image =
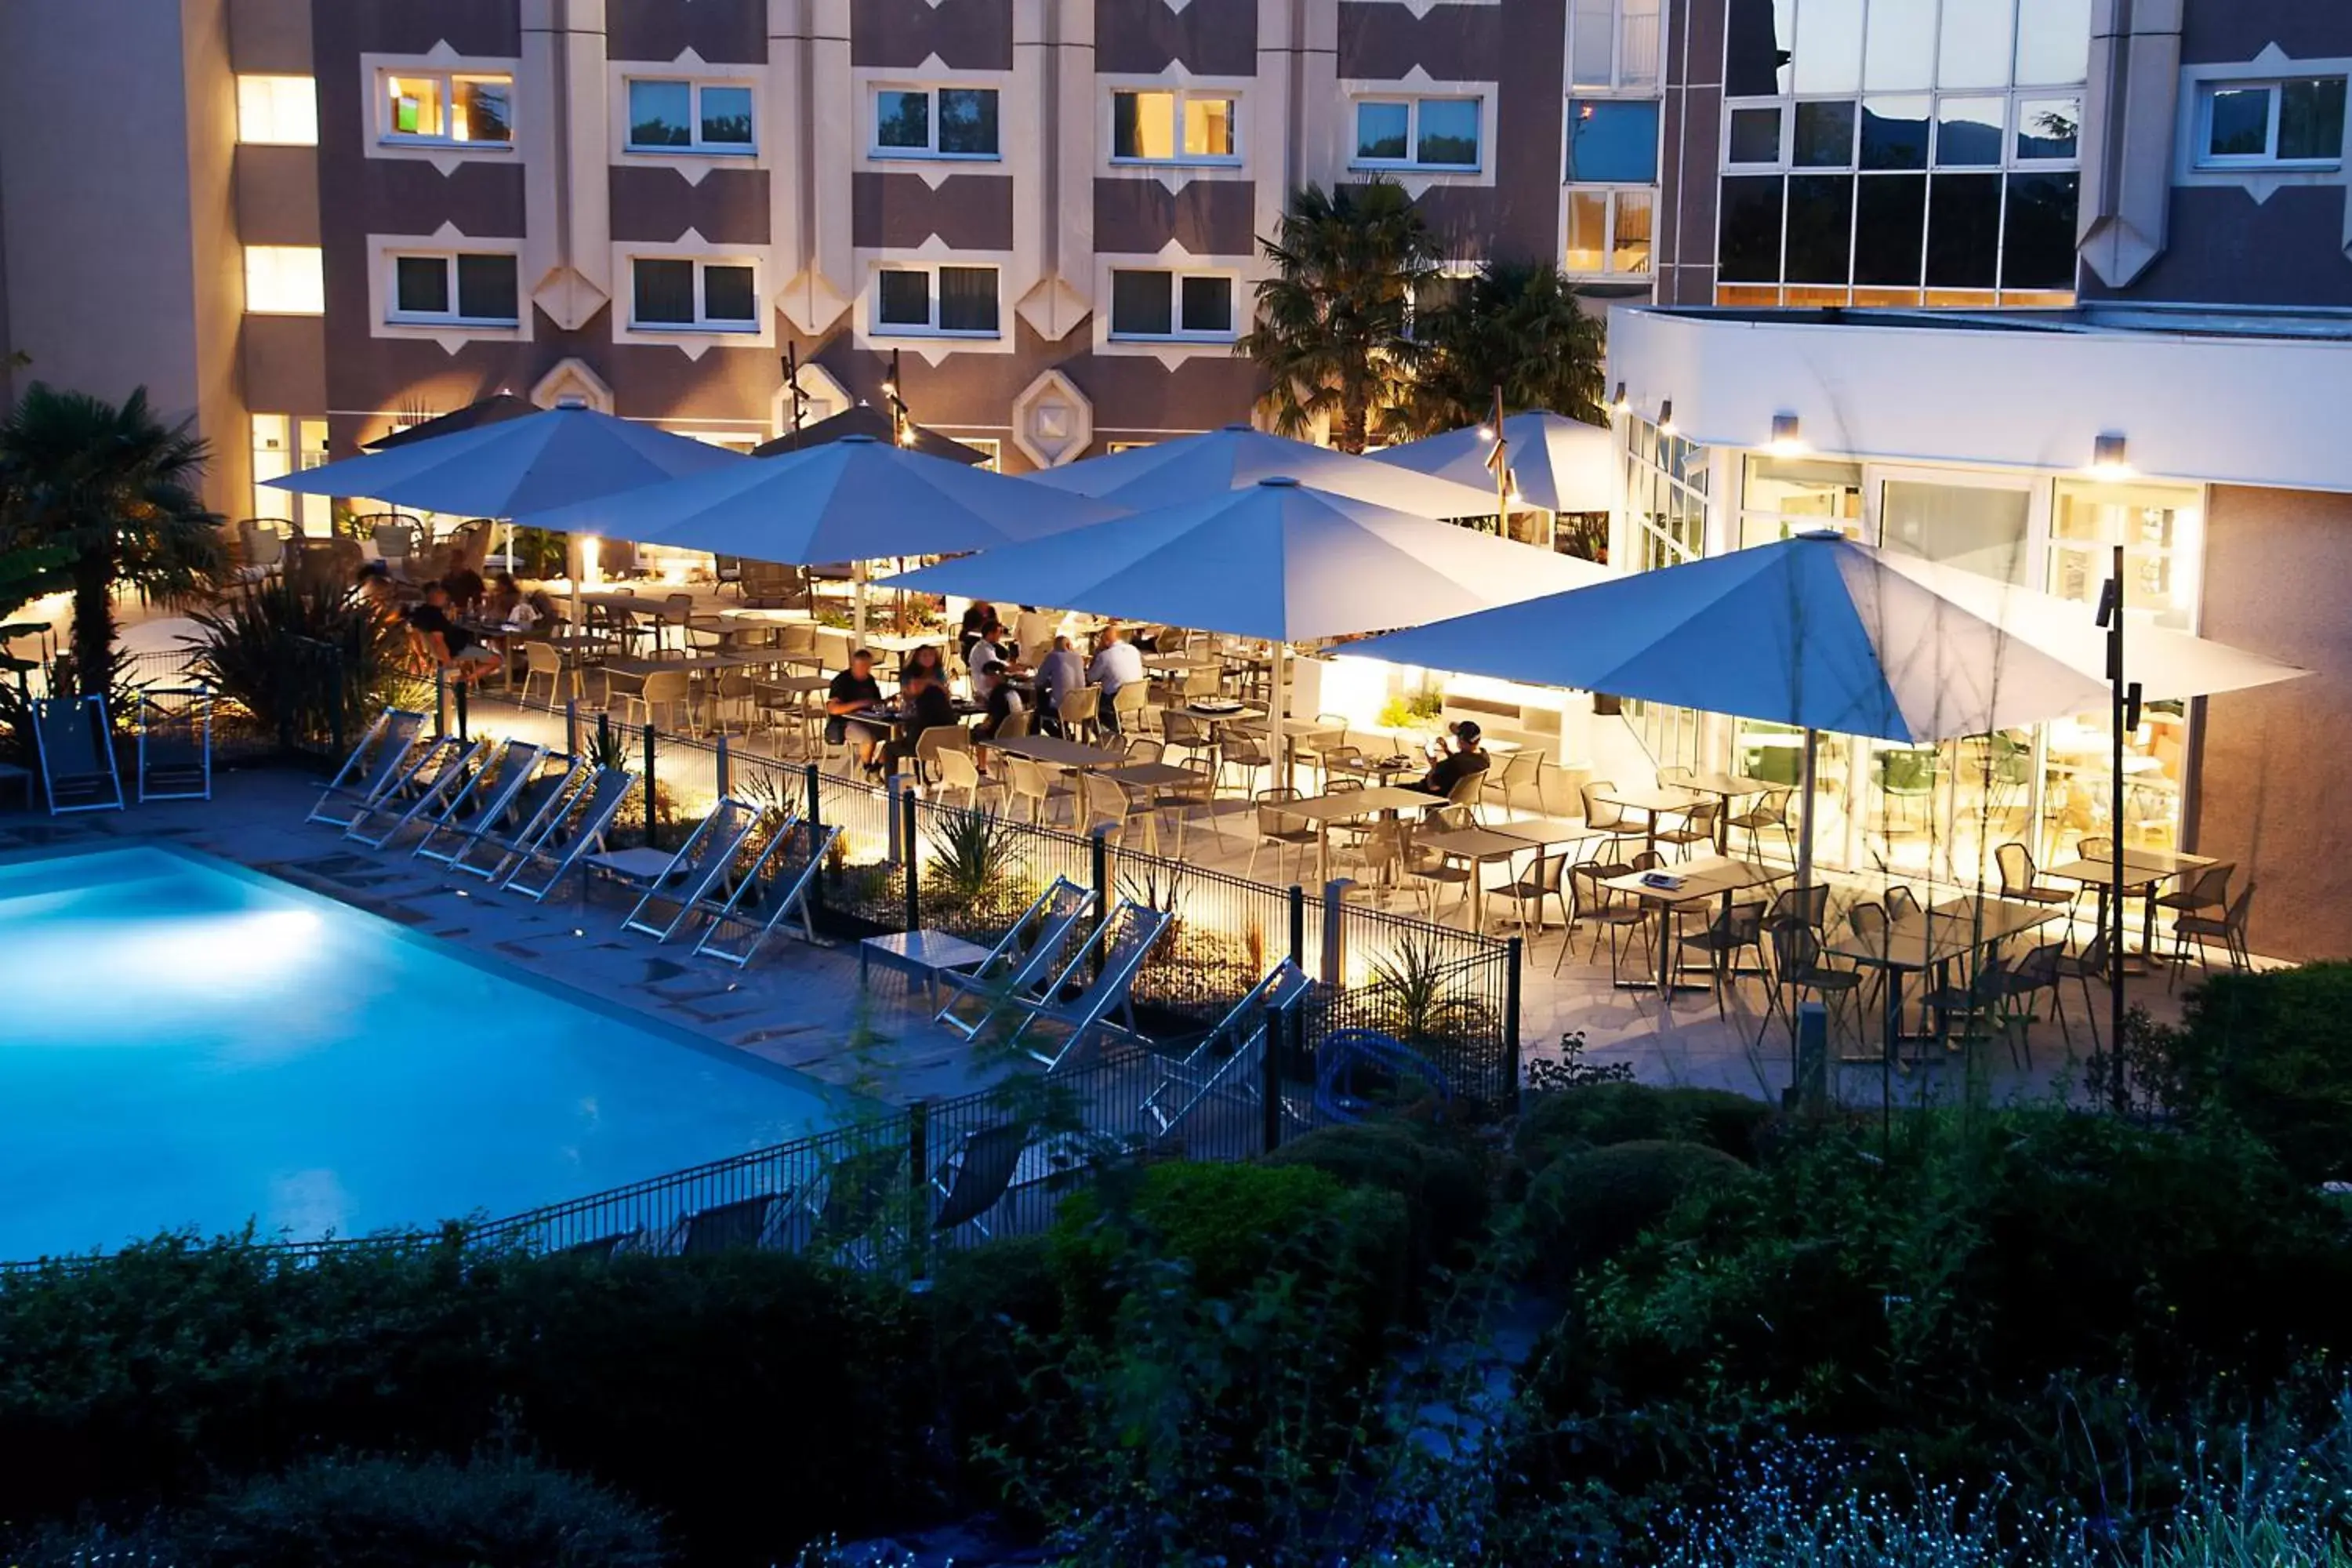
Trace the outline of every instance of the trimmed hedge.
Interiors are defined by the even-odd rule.
[[[1687,1195],[1739,1184],[1753,1176],[1748,1167],[1718,1149],[1695,1142],[1641,1141],[1612,1144],[1554,1161],[1531,1184],[1525,1203],[1532,1277],[1556,1283],[1618,1253],[1664,1217]]]
[[[1417,1278],[1433,1264],[1457,1265],[1486,1228],[1490,1201],[1488,1176],[1475,1151],[1441,1133],[1402,1122],[1370,1122],[1316,1130],[1283,1146],[1261,1163],[1271,1166],[1310,1167],[1327,1173],[1347,1186],[1387,1190],[1403,1200],[1412,1228],[1412,1261]]]
[[[1638,1141],[1701,1142],[1746,1162],[1756,1159],[1758,1132],[1774,1118],[1773,1109],[1762,1101],[1726,1090],[1610,1082],[1550,1092],[1531,1099],[1519,1118],[1513,1141],[1517,1155],[1530,1173],[1538,1173],[1562,1155],[1599,1147]]]
[[[2310,1183],[2352,1179],[2352,963],[2329,963],[2260,973],[2216,973],[2189,995],[2182,1027],[2165,1038],[2178,1108],[2191,1112],[2221,1110],[2269,1144],[2294,1174]]]

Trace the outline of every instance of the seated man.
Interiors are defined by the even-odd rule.
[[[880,725],[849,717],[866,709],[879,705],[883,697],[874,675],[872,652],[860,647],[852,653],[848,667],[834,677],[828,689],[824,733],[827,743],[854,743],[860,764],[870,773],[878,771],[877,750],[888,732]]]
[[[1104,629],[1101,645],[1087,674],[1089,682],[1099,686],[1098,721],[1106,731],[1116,733],[1118,730],[1114,702],[1118,690],[1130,684],[1142,685],[1147,679],[1140,651],[1124,637],[1116,622]]]
[[[933,728],[958,728],[960,721],[945,680],[919,670],[908,677],[900,692],[902,713],[898,726],[898,736],[884,747],[883,773],[896,772],[900,763],[915,757],[921,734]]]
[[[1056,636],[1053,641],[1053,649],[1040,663],[1037,673],[1037,724],[1057,732],[1060,698],[1086,685],[1085,667],[1067,636]]]
[[[428,660],[457,684],[466,684],[502,667],[504,658],[457,623],[451,612],[448,592],[440,582],[427,585],[425,601],[404,612],[413,644],[422,659]]]
[[[1017,658],[1017,652],[1008,652],[1004,646],[1006,632],[1001,622],[992,618],[983,628],[982,637],[971,645],[967,655],[974,700],[985,704],[1005,677],[1024,674],[1027,668]]]
[[[1422,779],[1402,786],[1442,797],[1448,797],[1464,779],[1485,773],[1490,766],[1490,756],[1481,749],[1481,731],[1476,723],[1465,721],[1450,727],[1455,746],[1449,752],[1444,750],[1442,742],[1433,742],[1438,748],[1432,765]]]

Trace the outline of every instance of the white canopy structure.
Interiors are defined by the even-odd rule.
[[[1610,429],[1538,409],[1508,415],[1500,426],[1507,465],[1519,501],[1549,512],[1607,512],[1614,509],[1620,456]],[[1384,449],[1371,457],[1380,464],[1485,489],[1488,512],[1494,510],[1496,485],[1489,463],[1495,448],[1495,429],[1482,423]]]
[[[1305,486],[1432,520],[1491,516],[1496,510],[1493,484],[1477,486],[1401,471],[1366,458],[1259,431],[1248,425],[1233,425],[1024,476],[1030,482],[1070,493],[1097,497],[1137,511],[1211,499],[1220,493],[1246,489],[1267,478],[1289,478]]]

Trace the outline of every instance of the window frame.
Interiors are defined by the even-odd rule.
[[[1235,268],[1211,267],[1169,267],[1113,264],[1108,267],[1105,298],[1106,342],[1117,344],[1172,345],[1230,345],[1247,330],[1240,293],[1240,276]],[[1124,331],[1118,327],[1114,313],[1116,279],[1122,273],[1150,274],[1169,280],[1171,331],[1167,333]],[[1228,326],[1215,332],[1187,331],[1183,325],[1183,282],[1195,279],[1218,280],[1227,285]]]
[[[728,253],[684,255],[642,250],[627,255],[627,308],[625,318],[627,332],[665,338],[689,335],[731,339],[756,338],[764,335],[770,302],[764,286],[764,271],[760,258],[754,255]],[[646,321],[637,316],[635,279],[637,265],[647,261],[688,263],[694,269],[693,293],[695,319],[692,322]],[[752,310],[750,318],[710,318],[707,311],[707,270],[712,267],[743,268],[751,271]]]
[[[866,325],[866,337],[877,340],[903,339],[944,340],[949,342],[1001,342],[1005,338],[1004,266],[996,260],[982,262],[947,258],[939,259],[877,259],[870,264],[871,297]],[[939,279],[940,269],[949,268],[991,271],[996,278],[996,327],[988,331],[944,328],[939,325],[941,300]],[[928,324],[920,326],[882,320],[880,278],[887,273],[921,273],[927,277]]]
[[[2352,140],[2352,78],[2334,70],[2315,70],[2306,74],[2282,74],[2245,78],[2206,77],[2196,81],[2191,164],[2199,172],[2273,171],[2286,173],[2323,172],[2341,168],[2346,161],[2345,142],[2341,139],[2333,156],[2285,158],[2277,153],[2284,108],[2284,88],[2290,82],[2345,80],[2347,97],[2345,137]],[[2264,153],[2217,154],[2211,151],[2212,121],[2216,99],[2221,93],[2260,90],[2267,96]]]
[[[383,250],[380,255],[384,273],[383,325],[400,327],[452,328],[467,331],[509,331],[519,328],[527,304],[520,287],[520,260],[516,251],[504,249],[467,250],[422,247]],[[503,318],[468,316],[462,313],[457,264],[460,257],[492,258],[507,260],[515,268],[517,310],[513,316]],[[435,313],[405,310],[398,303],[400,262],[404,260],[437,260],[443,265],[451,307],[446,312]]]
[[[469,67],[455,63],[419,65],[380,63],[373,68],[374,144],[383,147],[473,153],[513,153],[519,141],[520,118],[516,94],[518,71],[502,61],[496,67]],[[506,86],[508,97],[508,136],[504,141],[455,138],[447,130],[457,83],[468,80],[499,81]],[[389,80],[395,79],[430,79],[439,83],[443,130],[433,133],[399,132],[390,122]]]
[[[1004,94],[1001,84],[971,81],[919,81],[876,79],[866,83],[866,158],[873,162],[1000,163],[1003,162]],[[990,153],[943,152],[939,146],[940,121],[938,111],[938,95],[944,91],[988,92],[997,98],[997,147]],[[928,119],[929,147],[922,148],[887,146],[880,142],[879,99],[885,93],[921,93],[932,101]]]
[[[705,157],[757,159],[761,150],[761,113],[757,82],[744,79],[667,74],[625,74],[622,79],[619,106],[621,152],[635,157],[661,158]],[[635,122],[630,108],[630,91],[638,83],[685,86],[688,89],[690,141],[684,144],[646,143],[634,140]],[[745,142],[716,142],[704,141],[702,100],[705,90],[712,88],[744,91],[751,102],[751,139]]]
[[[1606,79],[1594,79],[1579,75],[1580,60],[1576,46],[1577,8],[1583,0],[1568,0],[1564,44],[1565,55],[1563,77],[1568,97],[1601,97],[1616,93],[1629,96],[1654,95],[1663,87],[1666,59],[1667,6],[1663,0],[1645,0],[1655,7],[1648,21],[1656,35],[1651,41],[1656,66],[1650,75],[1629,79],[1626,73],[1628,26],[1627,0],[1601,0],[1610,12],[1610,63]]]
[[[1630,187],[1638,185],[1657,186],[1659,167],[1664,163],[1666,121],[1664,100],[1624,95],[1610,96],[1596,92],[1570,92],[1562,101],[1559,165],[1561,184],[1581,188],[1588,186]],[[1576,172],[1570,162],[1576,155],[1576,126],[1578,107],[1585,104],[1598,110],[1620,104],[1650,110],[1650,177],[1646,180],[1583,180],[1576,177]]]
[[[1350,149],[1346,166],[1351,170],[1382,171],[1430,175],[1479,176],[1487,174],[1491,119],[1486,107],[1491,96],[1476,92],[1432,90],[1424,92],[1375,91],[1353,93],[1349,101]],[[1418,155],[1422,139],[1422,106],[1427,101],[1468,102],[1478,110],[1477,149],[1475,160],[1466,163],[1423,163]],[[1409,152],[1407,158],[1397,160],[1364,157],[1361,153],[1360,111],[1365,106],[1403,104],[1407,109],[1406,142]]]
[[[1561,218],[1560,266],[1570,277],[1581,279],[1648,280],[1655,279],[1657,267],[1656,237],[1660,193],[1657,185],[1634,183],[1576,182],[1564,187]],[[1606,197],[1606,216],[1601,251],[1605,265],[1600,269],[1584,269],[1570,265],[1570,237],[1575,197],[1596,195]],[[1628,195],[1640,195],[1651,202],[1651,235],[1648,264],[1639,270],[1622,268],[1613,264],[1618,244],[1621,200]]]
[[[1107,88],[1106,158],[1111,167],[1124,169],[1198,168],[1235,169],[1244,165],[1246,142],[1244,125],[1244,92],[1236,88],[1193,83],[1131,82],[1113,83]],[[1172,132],[1180,147],[1188,105],[1194,98],[1228,103],[1233,153],[1225,154],[1194,154],[1180,151],[1167,158],[1120,154],[1117,150],[1118,100],[1123,95],[1168,94],[1172,100]]]

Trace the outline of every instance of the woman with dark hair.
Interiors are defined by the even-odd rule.
[[[925,644],[908,650],[902,660],[898,680],[903,687],[912,676],[919,673],[944,686],[947,679],[942,652],[937,646]]]

